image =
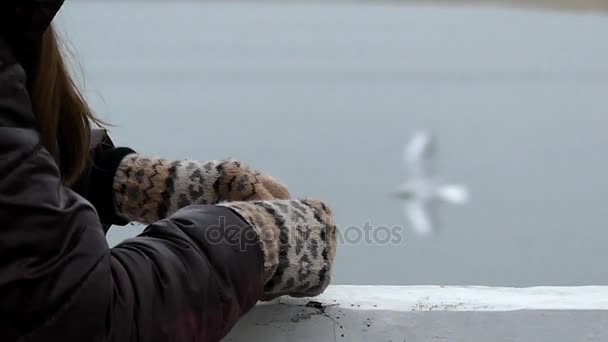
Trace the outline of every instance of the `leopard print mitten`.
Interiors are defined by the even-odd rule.
[[[123,158],[114,177],[113,187],[115,208],[118,215],[130,221],[148,224],[167,217],[181,208],[193,204],[215,204],[226,201],[238,201],[288,199],[290,195],[287,189],[275,179],[253,170],[243,163],[233,160],[194,161],[190,160],[176,161],[159,158],[152,158],[133,153]]]
[[[311,297],[321,294],[330,283],[332,267],[335,257],[337,244],[336,227],[333,215],[329,208],[320,200],[281,200],[221,203],[221,205],[232,209],[247,221],[254,229],[259,234],[264,255],[264,268],[266,276],[266,282],[263,296],[261,300],[268,301],[284,295],[295,297]]]

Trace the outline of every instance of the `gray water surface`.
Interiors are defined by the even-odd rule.
[[[608,180],[608,17],[492,9],[401,6],[155,3],[80,3],[68,3],[58,20],[84,71],[88,96],[96,112],[118,126],[111,130],[114,141],[144,153],[172,158],[214,159],[232,156],[279,177],[297,195],[326,199],[335,211],[340,226],[402,227],[402,241],[397,244],[365,243],[340,245],[334,282],[338,284],[462,284],[514,286],[555,285],[608,285]],[[433,129],[440,137],[440,172],[450,179],[470,185],[474,201],[466,207],[443,206],[441,232],[434,238],[421,238],[411,233],[400,204],[387,194],[406,177],[401,160],[402,147],[414,129]],[[142,229],[113,227],[108,240],[113,245]]]

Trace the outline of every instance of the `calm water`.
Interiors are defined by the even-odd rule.
[[[403,238],[399,244],[360,243],[340,245],[335,284],[469,284],[514,286],[608,284],[608,153],[608,18],[492,9],[452,9],[436,7],[376,6],[169,4],[100,4],[70,3],[59,18],[85,72],[87,93],[97,112],[118,126],[111,132],[116,142],[149,154],[175,158],[215,159],[231,156],[243,160],[282,179],[296,195],[322,198],[331,202],[341,226],[403,226]],[[409,134],[420,127],[438,132],[441,144],[441,172],[450,179],[470,185],[474,201],[468,206],[442,208],[442,230],[435,239],[422,239],[410,233],[400,205],[386,194],[406,177],[399,157]],[[108,238],[112,245],[139,232],[140,228],[114,228]]]

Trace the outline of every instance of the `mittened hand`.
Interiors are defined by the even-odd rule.
[[[218,172],[217,180],[218,202],[232,201],[270,200],[275,199],[290,199],[290,194],[286,187],[273,177],[251,169],[248,165],[234,160],[224,160],[219,162],[217,166]]]
[[[253,170],[249,166],[234,160],[210,161],[173,161],[157,158],[149,158],[134,153],[123,158],[116,173],[113,184],[116,213],[127,220],[149,224],[169,216],[181,208],[194,204],[216,204],[230,208],[246,220],[259,235],[264,258],[264,268],[266,275],[266,283],[262,300],[266,301],[285,295],[296,297],[311,297],[322,293],[329,284],[337,246],[336,229],[333,215],[325,203],[315,200],[289,200],[290,194],[286,187],[272,177]]]
[[[291,196],[287,188],[276,179],[270,175],[264,174],[257,172],[258,179],[259,179],[263,187],[269,192],[273,199],[277,200],[281,200],[290,199]]]
[[[152,158],[133,153],[126,156],[121,162],[116,173],[113,184],[115,208],[118,215],[128,220],[148,224],[169,216],[181,208],[194,204],[215,204],[223,202],[288,199],[290,195],[286,187],[275,179],[252,169],[247,165],[234,160],[192,161],[193,160],[175,161],[159,158]]]
[[[268,301],[284,295],[295,297],[313,297],[322,293],[330,283],[333,263],[335,258],[337,244],[336,227],[333,214],[323,201],[310,200],[281,200],[221,203],[220,205],[230,208],[240,215],[259,234],[264,257],[264,268],[266,280],[262,301]]]

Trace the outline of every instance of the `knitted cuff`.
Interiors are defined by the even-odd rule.
[[[132,154],[122,159],[115,176],[113,185],[114,195],[114,203],[118,214],[129,220],[149,224],[169,216],[181,208],[194,204],[215,204],[226,201],[268,200],[278,198],[289,198],[289,193],[285,187],[271,177],[263,175],[243,164],[233,160],[193,161],[189,160],[179,161],[173,161],[161,158],[152,158],[143,156],[139,154]]]
[[[259,235],[264,255],[264,268],[266,279],[264,294],[261,300],[268,301],[283,295],[288,295],[294,297],[311,297],[321,294],[330,283],[332,267],[335,258],[337,242],[334,218],[330,210],[323,202],[315,200],[276,200],[274,201],[236,202],[219,204],[233,210],[254,228]]]

